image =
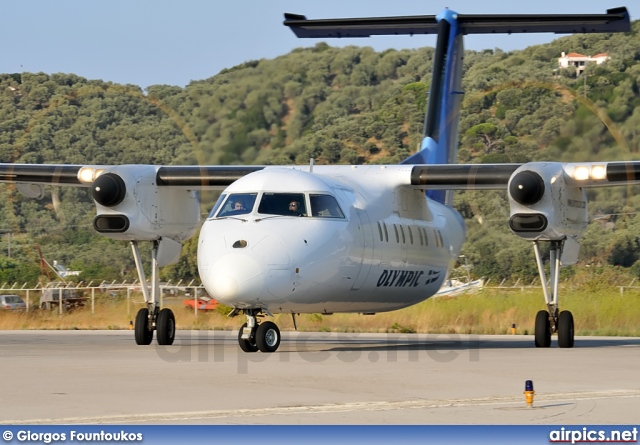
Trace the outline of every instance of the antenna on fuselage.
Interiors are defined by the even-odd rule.
[[[314,159],[315,158],[310,158],[310,163],[309,172],[312,173],[313,173]]]

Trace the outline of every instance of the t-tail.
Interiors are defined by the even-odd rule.
[[[461,88],[463,49],[463,38],[458,22],[456,13],[450,10],[446,10],[437,16],[437,42],[433,64],[433,69],[423,135],[420,151],[401,162],[401,164],[451,164],[456,163],[457,159],[459,116],[460,105],[462,94]],[[453,192],[449,190],[427,190],[426,195],[433,200],[451,206],[453,201]]]
[[[549,32],[558,33],[585,33],[630,32],[630,19],[626,7],[608,9],[606,14],[492,15],[462,15],[447,9],[436,16],[411,16],[309,20],[303,15],[285,14],[285,24],[299,37],[316,38],[339,37],[369,37],[375,35],[403,35],[437,34],[437,39],[429,97],[426,114],[423,138],[420,151],[404,160],[401,164],[420,164],[439,165],[456,163],[458,142],[459,112],[462,95],[461,86],[463,51],[463,34],[528,33]],[[444,204],[452,205],[452,192],[444,190],[428,190],[427,197]]]

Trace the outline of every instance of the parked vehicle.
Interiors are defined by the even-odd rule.
[[[64,310],[71,310],[83,307],[85,302],[85,298],[79,294],[79,292],[75,289],[70,289],[62,287],[63,284],[55,283],[51,283],[50,287],[43,290],[40,300],[40,307],[43,309],[52,310],[56,310],[61,302]]]
[[[7,310],[26,310],[26,304],[19,295],[0,295],[0,309]]]
[[[210,297],[201,297],[197,299],[187,299],[183,300],[183,305],[188,309],[194,310],[196,306],[196,300],[197,302],[197,310],[208,311],[215,310],[218,304],[218,301]]]

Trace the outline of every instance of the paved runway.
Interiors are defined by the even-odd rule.
[[[131,331],[0,331],[0,366],[2,378],[0,424],[339,424],[638,424],[640,408],[640,338],[577,337],[574,349],[558,349],[554,338],[551,349],[535,349],[532,336],[501,336],[303,333],[284,333],[279,351],[273,354],[240,352],[236,332],[206,331],[179,331],[173,346],[136,346]],[[523,391],[527,379],[534,381],[536,395],[533,409],[525,407]]]

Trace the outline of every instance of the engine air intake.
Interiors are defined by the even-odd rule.
[[[514,214],[509,221],[510,228],[515,232],[542,232],[547,228],[548,222],[547,218],[541,214]]]
[[[97,232],[102,233],[122,233],[128,230],[130,225],[129,218],[124,215],[98,215],[93,222],[94,228]]]

